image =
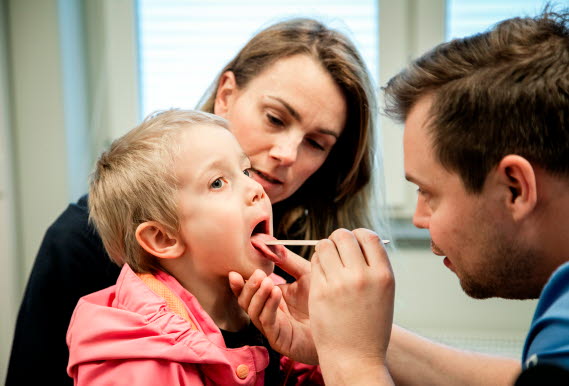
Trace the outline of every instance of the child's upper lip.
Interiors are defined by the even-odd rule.
[[[264,214],[263,216],[255,218],[257,219],[252,222],[252,225],[250,229],[250,235],[252,235],[256,227],[261,223],[263,223],[263,227],[262,232],[258,232],[268,234],[272,236],[270,229],[270,215]]]

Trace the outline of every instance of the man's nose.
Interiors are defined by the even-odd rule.
[[[413,224],[418,228],[424,229],[428,229],[429,227],[430,214],[430,210],[424,199],[420,195],[417,200],[416,208],[413,217]]]

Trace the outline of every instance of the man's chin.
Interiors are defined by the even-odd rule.
[[[495,297],[499,296],[496,293],[495,289],[488,288],[488,287],[479,283],[474,282],[471,280],[464,279],[459,277],[460,286],[464,290],[465,294],[472,298],[481,300]]]

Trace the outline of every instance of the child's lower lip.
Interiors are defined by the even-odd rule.
[[[270,247],[260,240],[252,239],[251,242],[252,246],[259,252],[267,259],[276,263],[278,263],[282,260],[276,252],[277,246],[272,246]]]

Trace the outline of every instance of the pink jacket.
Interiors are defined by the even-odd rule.
[[[247,346],[235,349],[227,349],[220,330],[202,308],[195,297],[186,290],[171,276],[163,272],[152,275],[137,275],[125,264],[115,285],[81,298],[74,311],[67,334],[67,339],[70,355],[67,371],[77,385],[189,385],[263,385],[265,369],[268,365],[269,359],[267,349],[259,346]],[[280,368],[291,371],[288,384],[324,384],[318,367],[296,363],[283,355]]]

